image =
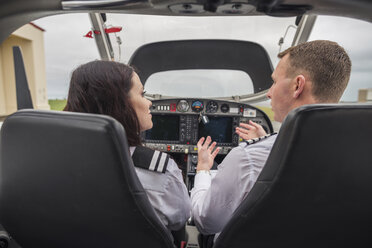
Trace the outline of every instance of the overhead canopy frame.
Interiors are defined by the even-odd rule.
[[[130,59],[129,64],[137,70],[142,83],[145,84],[147,79],[154,73],[175,70],[202,69],[216,69],[239,70],[247,73],[250,77],[253,83],[254,93],[259,93],[271,87],[271,75],[273,71],[273,67],[269,56],[266,50],[260,45],[254,42],[235,40],[180,40],[178,41],[166,41],[147,44],[137,49]]]

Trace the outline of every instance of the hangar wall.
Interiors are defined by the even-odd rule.
[[[0,117],[3,117],[17,111],[16,91],[15,80],[13,55],[12,46],[20,46],[23,54],[24,63],[30,91],[33,103],[35,109],[49,109],[46,86],[45,58],[44,47],[44,30],[33,23],[25,25],[14,32],[0,45]]]

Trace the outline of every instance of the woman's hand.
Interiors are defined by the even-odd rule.
[[[249,124],[244,123],[240,123],[240,127],[238,127],[236,128],[236,132],[242,139],[247,140],[255,138],[258,138],[267,135],[267,134],[261,125],[258,124],[252,121],[249,121]]]
[[[211,137],[209,135],[205,141],[205,138],[203,137],[199,140],[197,144],[198,150],[198,158],[197,171],[202,170],[210,170],[210,169],[213,165],[213,163],[214,159],[220,150],[219,146],[214,150],[215,147],[217,143],[213,142],[210,146],[211,141]]]

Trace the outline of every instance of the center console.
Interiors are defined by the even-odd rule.
[[[168,99],[164,100],[154,100],[151,109],[153,128],[145,132],[143,136],[144,145],[153,149],[165,152],[170,153],[179,166],[183,171],[186,184],[191,190],[197,162],[197,143],[200,138],[210,136],[217,144],[221,149],[215,160],[219,164],[230,150],[237,146],[242,140],[235,132],[236,127],[242,122],[246,123],[251,120],[263,126],[267,133],[272,132],[273,130],[270,120],[264,112],[259,109],[247,104],[226,101],[205,99]]]

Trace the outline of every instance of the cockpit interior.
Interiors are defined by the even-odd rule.
[[[184,178],[189,191],[193,186],[193,178],[196,172],[197,156],[197,143],[200,138],[210,136],[217,144],[221,149],[216,158],[216,163],[219,164],[230,150],[243,141],[235,132],[236,127],[238,127],[240,122],[247,123],[251,121],[261,124],[267,133],[273,133],[273,128],[271,122],[265,113],[261,110],[253,106],[246,104],[219,100],[205,99],[172,99],[168,100],[153,100],[151,112],[152,114],[153,128],[145,132],[143,136],[145,146],[157,150],[170,153],[184,173]]]
[[[180,167],[183,172],[185,183],[190,191],[193,186],[193,180],[197,159],[197,143],[201,137],[210,136],[221,149],[216,159],[216,165],[220,163],[230,150],[243,141],[235,132],[240,122],[247,123],[251,121],[261,124],[267,133],[273,133],[273,127],[269,118],[263,111],[253,105],[221,98],[189,98],[149,95],[152,102],[151,112],[152,114],[153,128],[143,133],[144,145],[153,149],[170,153]],[[267,52],[261,45],[253,42],[229,40],[183,40],[177,41],[156,42],[139,47],[132,56],[129,63],[135,68],[145,87],[152,75],[163,71],[199,69],[211,69],[240,70],[248,74],[252,81],[254,93],[265,92],[271,85],[272,64]],[[236,56],[234,50],[239,47],[240,56]]]
[[[196,38],[162,39],[160,34],[147,43],[134,48],[126,63],[132,67],[138,75],[145,89],[151,87],[161,89],[142,94],[153,103],[150,108],[153,128],[141,133],[142,145],[170,155],[181,171],[188,193],[193,189],[198,159],[198,140],[209,135],[221,149],[211,170],[216,169],[230,151],[244,141],[235,131],[240,123],[256,122],[268,133],[280,131],[262,172],[253,187],[215,241],[213,248],[300,247],[371,247],[372,197],[370,144],[372,137],[371,102],[364,104],[316,104],[299,108],[291,112],[280,127],[267,112],[255,103],[267,100],[267,92],[272,85],[273,59],[264,45],[254,40],[256,32],[270,37],[270,33],[254,27],[249,40],[219,36]],[[12,79],[16,83],[0,89],[0,104],[11,98],[18,99],[10,106],[14,111],[5,112],[5,107],[0,106],[0,132],[0,248],[61,247],[102,247],[205,248],[200,240],[201,234],[190,218],[186,223],[184,233],[176,234],[167,229],[155,212],[136,173],[124,128],[114,119],[108,116],[60,111],[26,110],[17,111],[24,102],[23,109],[37,107],[38,101],[31,98],[27,83],[30,67],[25,69],[21,51],[0,49],[0,78],[5,83]],[[22,36],[15,32],[21,26],[43,17],[64,14],[84,13],[90,16],[94,29],[89,33],[101,37],[95,40],[102,60],[113,60],[106,33],[104,21],[106,13],[113,14],[197,18],[219,18],[232,20],[236,16],[249,18],[265,16],[278,20],[289,18],[295,30],[292,46],[307,41],[318,15],[342,16],[372,23],[372,2],[364,0],[347,1],[343,0],[228,0],[224,1],[206,0],[183,1],[179,0],[64,0],[2,0],[0,4],[0,44],[10,36],[7,45]],[[250,92],[226,93],[233,83],[220,76],[228,71],[237,71],[247,77],[239,85],[249,84]],[[152,87],[150,82],[159,75],[175,71],[182,72],[178,83],[169,76],[169,82]],[[213,80],[197,79],[185,75],[188,71],[211,70]],[[356,68],[371,68],[366,53],[360,52],[361,62],[355,63]],[[1,57],[14,52],[14,64],[2,61]],[[238,26],[241,32],[246,32],[246,26],[236,22],[223,30]],[[32,95],[44,95],[43,89],[32,88]],[[363,40],[352,40],[359,47],[367,46]],[[63,38],[52,44],[59,48],[64,46]],[[21,45],[31,47],[34,43],[26,39]],[[25,60],[35,55],[30,51],[23,54]],[[218,88],[217,81],[225,81],[224,89]],[[208,95],[212,91],[221,91],[221,96]],[[172,88],[181,95],[174,95],[166,88]],[[372,100],[372,94],[366,93],[365,98]],[[31,67],[36,66],[38,60],[32,60]],[[284,40],[282,36],[279,41],[280,50]],[[200,93],[204,81],[208,86]],[[173,32],[183,33],[180,26]],[[203,28],[202,32],[208,34],[209,28]],[[185,85],[190,86],[184,94]],[[151,21],[142,21],[151,26]],[[345,36],[353,39],[346,31]],[[67,52],[74,53],[75,47]]]

